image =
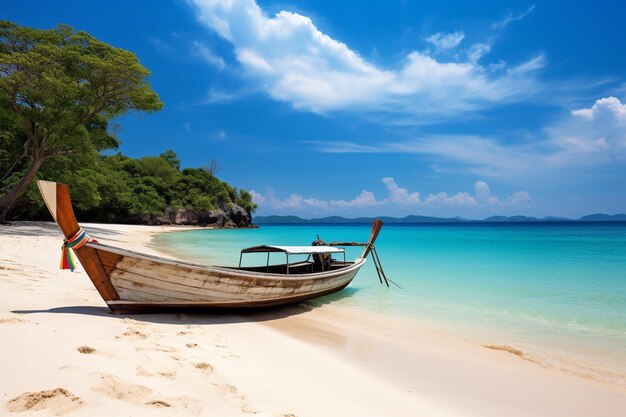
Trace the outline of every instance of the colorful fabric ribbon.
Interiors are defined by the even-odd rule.
[[[96,241],[91,239],[81,227],[76,234],[69,239],[65,240],[62,246],[62,255],[60,265],[60,269],[64,270],[69,269],[72,273],[76,267],[74,259],[72,254],[69,248],[75,250],[81,247],[90,241]]]

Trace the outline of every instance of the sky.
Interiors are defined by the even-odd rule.
[[[25,26],[48,29],[62,23],[87,32],[111,45],[132,51],[151,72],[150,83],[166,106],[155,114],[128,114],[116,120],[115,130],[122,143],[120,150],[131,157],[152,156],[171,148],[179,155],[183,167],[198,167],[219,161],[219,178],[251,192],[258,206],[257,215],[288,214],[307,218],[334,215],[349,217],[382,215],[403,216],[410,214],[480,219],[494,214],[577,217],[592,213],[626,213],[626,37],[623,33],[626,5],[618,1],[534,1],[325,1],[185,0],[87,2],[76,0],[3,0],[0,17]]]

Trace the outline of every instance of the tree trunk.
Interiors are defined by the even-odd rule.
[[[39,169],[45,158],[41,157],[33,159],[33,162],[26,174],[19,183],[5,194],[0,197],[0,221],[6,221],[7,216],[17,200],[20,197],[30,184],[35,175]]]

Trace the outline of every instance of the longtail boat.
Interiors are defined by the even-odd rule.
[[[62,263],[74,267],[70,250],[74,252],[95,287],[112,312],[119,314],[166,311],[172,309],[239,308],[273,306],[299,302],[339,291],[347,286],[364,264],[369,253],[373,251],[373,259],[380,279],[379,260],[375,250],[374,243],[382,227],[380,219],[374,221],[369,239],[366,243],[340,242],[316,246],[258,246],[242,250],[242,254],[265,252],[281,252],[285,254],[285,262],[252,267],[232,267],[203,265],[143,254],[100,243],[89,237],[78,224],[72,207],[68,185],[47,181],[37,181],[39,190],[53,218],[65,236],[64,251]],[[361,255],[352,261],[345,261],[345,251],[338,246],[364,246]],[[289,262],[289,255],[309,255],[305,262]],[[333,259],[333,254],[342,254],[343,260]]]

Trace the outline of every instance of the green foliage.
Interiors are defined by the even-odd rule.
[[[112,118],[133,110],[152,112],[162,108],[161,100],[146,81],[150,73],[132,52],[113,47],[81,31],[74,31],[70,26],[60,25],[56,29],[44,30],[21,27],[7,21],[0,21],[0,133],[0,178],[4,186],[0,193],[0,217],[5,215],[20,195],[26,191],[39,170],[52,161],[70,156],[74,164],[70,172],[75,173],[86,155],[90,159],[101,150],[116,148],[119,142],[107,129]],[[83,181],[75,185],[95,198],[84,207],[98,205],[94,187]],[[62,171],[52,169],[54,173],[62,176]]]
[[[157,157],[129,158],[119,153],[112,155],[100,155],[96,153],[83,157],[80,169],[74,169],[74,159],[67,157],[58,158],[43,165],[37,177],[44,179],[52,178],[69,185],[75,210],[80,219],[84,221],[113,222],[140,222],[143,216],[162,216],[167,207],[178,208],[184,207],[197,212],[225,209],[235,204],[239,205],[251,214],[257,207],[252,201],[252,196],[246,190],[237,190],[225,182],[221,181],[205,169],[199,168],[186,168],[181,171],[173,166],[172,161],[178,161],[176,154],[169,150]],[[39,195],[37,188],[34,184],[21,196],[18,208],[19,217],[25,219],[48,218],[46,209]]]
[[[181,169],[180,168],[180,161],[174,151],[170,150],[168,150],[163,153],[160,154],[159,157],[167,161],[171,166],[177,170]]]
[[[251,213],[255,211],[257,206],[253,201],[252,199],[252,195],[247,191],[243,190],[239,190],[239,193],[236,200],[236,204],[240,206],[246,210],[247,212],[251,212]]]
[[[213,160],[207,169],[180,169],[180,162],[174,152],[169,150],[158,156],[135,159],[118,154],[104,156],[101,151],[118,148],[118,139],[108,130],[112,118],[133,110],[151,112],[161,109],[162,103],[147,81],[150,73],[131,52],[113,47],[84,32],[62,25],[50,30],[33,29],[0,20],[0,221],[12,210],[15,217],[27,219],[48,217],[33,180],[38,178],[67,183],[72,191],[75,208],[82,220],[126,222],[144,216],[162,215],[166,207],[188,207],[197,211],[225,209],[240,200],[251,213],[257,207],[244,194],[214,177],[220,166]]]

